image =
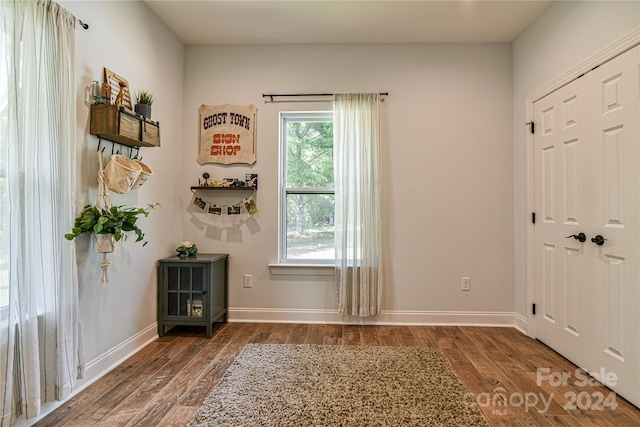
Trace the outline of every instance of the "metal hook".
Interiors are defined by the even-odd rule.
[[[112,149],[111,153],[112,155],[114,154],[114,150],[115,144],[112,140]]]
[[[100,151],[101,143],[101,139],[99,136],[98,141],[97,151]]]

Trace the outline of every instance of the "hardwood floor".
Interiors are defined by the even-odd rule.
[[[600,385],[585,384],[585,377],[569,362],[542,344],[510,328],[471,327],[378,326],[228,323],[215,325],[211,340],[204,337],[204,328],[175,328],[146,347],[39,422],[35,426],[185,426],[194,415],[211,388],[217,383],[243,346],[248,343],[299,343],[343,345],[437,346],[444,352],[458,375],[493,426],[596,426],[625,427],[640,426],[640,410]],[[548,373],[537,375],[537,368],[549,368]],[[577,409],[566,409],[573,404]]]

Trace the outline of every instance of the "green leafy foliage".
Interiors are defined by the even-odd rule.
[[[140,104],[145,104],[150,106],[152,105],[154,100],[153,96],[150,92],[142,90],[139,90],[136,94],[136,102]]]
[[[287,187],[307,188],[334,188],[333,169],[333,122],[289,121],[287,128]]]
[[[330,190],[334,188],[333,140],[333,121],[296,121],[292,120],[287,122],[287,169],[286,186],[290,188],[302,188],[325,189]],[[287,199],[287,229],[291,238],[295,239],[304,237],[312,228],[332,233],[333,228],[334,206],[332,194],[288,194]]]
[[[148,217],[150,210],[160,205],[157,203],[152,205],[148,205],[147,209],[143,208],[116,206],[100,211],[96,206],[90,205],[86,205],[83,210],[76,219],[71,231],[64,236],[67,240],[71,240],[85,233],[96,234],[112,234],[116,242],[127,238],[126,232],[134,232],[136,236],[136,242],[144,240],[144,234],[136,223],[140,216]],[[143,245],[147,244],[146,240]]]

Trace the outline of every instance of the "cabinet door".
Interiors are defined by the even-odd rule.
[[[166,303],[163,314],[169,318],[180,318],[183,320],[191,320],[196,321],[203,320],[207,315],[207,309],[204,298],[206,292],[205,271],[206,267],[195,265],[167,265],[165,272],[166,282],[165,286],[166,292]]]

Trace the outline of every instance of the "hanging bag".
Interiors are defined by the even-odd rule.
[[[143,185],[147,180],[153,173],[149,166],[145,164],[138,160],[133,160],[141,167],[141,171],[131,188],[133,190],[134,190]]]
[[[130,190],[136,181],[142,171],[142,167],[135,161],[125,156],[114,153],[104,169],[104,174],[107,188],[115,193],[124,194]]]

